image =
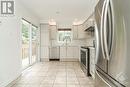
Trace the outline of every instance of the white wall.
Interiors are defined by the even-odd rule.
[[[16,12],[15,16],[11,17],[0,17],[0,21],[2,22],[0,25],[0,87],[4,87],[14,80],[15,79],[21,74],[22,70],[21,63],[22,63],[21,58],[21,18],[23,17],[25,18],[34,24],[38,26],[39,22],[39,20],[28,11],[24,8],[22,6],[18,1],[18,0],[15,2],[16,8],[15,12]]]

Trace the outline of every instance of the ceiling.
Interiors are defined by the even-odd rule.
[[[48,22],[50,20],[56,21],[56,23],[60,26],[65,26],[63,27],[71,26],[75,20],[80,23],[86,20],[89,15],[91,15],[94,10],[94,8],[98,0],[21,0],[21,1],[24,5],[27,8],[31,11],[39,18],[40,18],[41,22]]]

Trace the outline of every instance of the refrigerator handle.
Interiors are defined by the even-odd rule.
[[[109,4],[109,0],[106,1],[106,6],[104,16],[104,42],[105,46],[104,44],[105,48],[105,51],[107,60],[109,60],[109,53],[107,43],[107,15]]]
[[[104,36],[103,34],[104,38],[104,44],[106,56],[107,60],[111,59],[109,58],[110,56],[109,57],[109,52],[107,42],[107,20],[108,22],[107,17],[108,11],[110,0],[107,0],[106,2],[106,6],[104,16]],[[110,33],[111,33],[111,32],[110,31]]]
[[[106,0],[105,0],[103,4],[102,12],[101,17],[101,26],[100,24],[101,30],[101,48],[103,53],[103,57],[105,60],[106,57],[105,56],[104,45],[103,36],[103,32],[104,22],[103,24],[104,20],[104,13],[106,4]]]

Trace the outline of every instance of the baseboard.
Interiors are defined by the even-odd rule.
[[[49,58],[41,58],[40,61],[43,62],[48,62],[49,60]]]
[[[1,84],[0,83],[0,87],[10,87],[14,85],[19,77],[21,76],[21,73],[20,73],[19,74],[18,73],[14,79],[12,79],[14,80],[10,79],[7,81]]]
[[[60,61],[71,62],[76,62],[80,60],[77,58],[78,59],[74,58],[61,58]]]
[[[18,77],[6,86],[6,87],[10,87],[14,85],[21,76],[20,74]]]

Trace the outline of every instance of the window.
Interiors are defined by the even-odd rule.
[[[72,39],[72,34],[71,29],[58,29],[58,42],[66,43],[70,43]]]

